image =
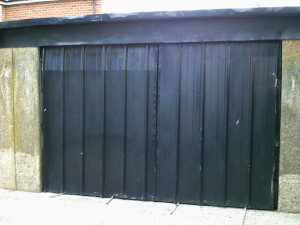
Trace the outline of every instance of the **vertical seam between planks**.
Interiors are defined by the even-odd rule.
[[[179,71],[178,78],[178,93],[177,97],[178,103],[178,115],[177,134],[177,142],[176,161],[176,191],[175,202],[179,202],[179,165],[180,161],[179,157],[180,145],[180,135],[181,111],[181,91],[182,73],[182,46],[183,45],[179,44],[179,63],[178,67]]]
[[[240,98],[241,104],[241,111],[240,116],[241,114],[240,133],[241,131],[240,140],[241,158],[240,163],[243,159],[243,156],[245,151],[244,148],[244,140],[243,136],[244,132],[242,131],[244,131],[243,126],[244,128],[244,87],[245,89],[244,85],[246,73],[245,72],[245,45],[247,44],[243,44],[242,49],[243,47],[242,64],[242,82],[241,95],[242,97]],[[246,204],[245,202],[245,206],[247,206]],[[241,204],[243,204],[242,202]]]
[[[199,83],[197,84],[196,84],[197,78],[197,69],[199,69],[200,70],[198,72],[202,70],[196,66],[197,64],[197,53],[199,53],[199,44],[193,44],[189,46],[192,48],[193,52],[193,61],[192,72],[193,70],[192,81],[192,149],[194,154],[197,151],[197,137],[195,137],[195,135],[197,136],[197,129],[198,125],[200,129],[201,126],[200,121],[202,119],[199,119],[199,124],[195,124],[195,116],[197,116],[197,114],[195,111],[195,102],[197,103],[199,97],[197,92],[197,86],[194,85],[199,85],[198,88],[199,88],[201,84],[200,84],[201,75],[199,75]],[[199,193],[194,193],[194,195],[195,199],[191,201],[193,201],[196,202],[199,195]],[[188,90],[188,84],[186,84],[186,90]],[[199,155],[200,153],[200,148],[199,150]],[[185,98],[188,99],[188,96]],[[201,139],[201,135],[200,133],[200,137]],[[187,109],[186,112],[187,114]]]
[[[220,60],[222,63],[222,59],[220,53],[221,50],[220,49],[222,44],[217,44],[218,48],[217,59],[217,66],[218,70],[217,77],[218,75],[217,84],[217,113],[217,120],[216,127],[217,127],[216,131],[217,135],[217,139],[221,138],[220,137],[220,119],[221,115],[219,115],[220,113],[220,106],[219,108],[220,102],[220,63],[221,65]],[[219,144],[217,140],[216,144],[217,143],[216,149],[220,148],[223,152],[222,153],[222,161],[221,163],[224,174],[222,175],[225,175],[225,159],[223,162],[224,156],[224,146],[225,148],[224,141],[224,135],[222,135],[222,139],[221,146],[220,145],[220,141]],[[225,107],[226,103],[225,102],[225,98],[226,94],[224,92],[224,100],[223,98],[224,104],[223,109],[225,114],[226,114]],[[222,198],[221,200],[222,196],[220,196],[220,204],[223,204],[224,206],[224,192],[223,194],[223,200]],[[224,58],[225,64],[225,68],[226,66],[226,44],[224,44],[225,46],[225,60]],[[223,179],[224,179],[223,182],[221,181],[223,184],[224,187],[225,176]],[[225,84],[226,82],[226,77],[225,79]],[[225,127],[226,125],[226,120],[225,122]],[[219,151],[218,153],[221,155]],[[226,72],[226,67],[225,70]]]
[[[202,65],[201,63],[202,69],[201,67],[202,75],[202,79],[201,90],[202,88],[201,95],[201,118],[201,136],[200,163],[200,204],[203,204],[203,168],[204,142],[204,138],[205,114],[205,91],[206,71],[206,46],[204,43],[202,46]]]
[[[260,104],[261,104],[262,88],[262,75],[263,77],[262,73],[263,69],[262,70],[263,64],[262,65],[263,61],[263,54],[262,56],[263,51],[263,47],[264,46],[260,45],[260,61],[259,78],[259,90]],[[261,131],[261,114],[262,114],[261,110],[259,110],[259,131]],[[259,135],[259,145],[260,146],[261,146],[261,135]],[[260,147],[259,147],[259,151],[260,149]],[[259,169],[261,169],[260,167]]]
[[[225,104],[225,129],[225,141],[224,158],[224,203],[222,204],[227,205],[227,182],[228,176],[227,178],[228,173],[227,169],[228,155],[228,124],[229,104],[229,99],[230,79],[230,72],[231,74],[230,67],[230,45],[228,44],[226,44],[225,60],[226,80],[225,89],[226,87]]]
[[[199,125],[200,128],[200,124],[199,124],[195,124],[195,116],[197,116],[197,114],[195,111],[195,102],[197,102],[198,98],[198,93],[194,91],[196,90],[197,92],[197,85],[195,88],[195,84],[197,80],[197,65],[196,67],[197,61],[197,52],[200,50],[198,49],[199,45],[197,44],[192,44],[191,47],[193,51],[193,62],[192,71],[193,69],[192,82],[192,147],[193,153],[194,153],[197,146],[197,142],[194,140],[198,138],[195,137],[195,133],[197,134],[197,129],[196,131],[194,130],[198,128],[197,127],[197,125]],[[194,197],[195,197],[194,201],[196,202],[197,198],[198,195],[199,197],[199,193],[193,193],[195,194]],[[186,90],[188,90],[188,84],[186,84]],[[188,96],[185,98],[188,99]],[[187,111],[186,109],[186,113],[187,115]],[[198,89],[200,85],[199,84]]]
[[[270,113],[270,115],[273,115],[273,112],[270,112],[270,109],[272,102],[272,95],[271,93],[272,93],[274,89],[274,84],[270,85],[270,75],[271,77],[270,70],[270,63],[272,66],[272,61],[271,63],[272,58],[273,58],[271,54],[272,54],[274,44],[270,43],[268,47],[268,56],[267,75],[267,90],[269,90],[271,89],[271,92],[269,91],[267,93],[267,99],[266,122],[265,120],[267,131],[268,136],[267,139],[267,149],[270,142],[272,147],[274,146],[272,134],[269,128],[270,126],[270,117],[273,118],[268,114]],[[270,192],[274,191],[273,190],[272,188],[273,176],[273,167],[272,163],[271,173],[270,188]],[[271,197],[271,202],[270,202],[273,206],[273,201],[272,197],[273,197],[271,194],[270,199]],[[272,69],[271,67],[271,71],[272,73]],[[269,203],[266,204],[269,205]],[[273,151],[272,154],[273,156]]]
[[[157,200],[157,186],[158,181],[157,177],[158,173],[158,162],[157,151],[158,147],[159,131],[158,122],[159,124],[159,115],[158,111],[159,109],[159,102],[160,84],[160,76],[161,70],[160,72],[161,67],[160,62],[161,64],[161,56],[160,58],[161,50],[161,45],[158,45],[157,48],[157,63],[156,90],[156,108],[155,113],[156,117],[155,126],[155,149],[154,153],[155,157],[155,185],[154,196],[154,200]]]
[[[252,51],[252,43],[250,43],[249,46],[249,59],[250,63],[249,82],[250,80],[248,93],[249,100],[249,104],[250,104],[248,109],[249,111],[249,118],[247,119],[249,124],[248,132],[249,144],[249,148],[248,146],[249,151],[247,157],[247,169],[248,181],[246,197],[246,207],[250,207],[250,195],[251,175],[251,170],[250,172],[251,166],[251,158],[252,138],[252,121],[253,123],[252,116],[252,103],[253,95],[252,97],[253,89],[253,71],[252,66],[253,68]]]
[[[149,118],[149,92],[150,66],[150,56],[149,45],[147,45],[146,50],[147,69],[146,74],[146,117],[145,121],[146,125],[145,149],[144,158],[145,156],[144,174],[144,193],[143,197],[145,201],[147,198],[147,183],[148,185],[147,176],[147,170],[148,162],[147,164],[148,156],[147,158],[148,148],[148,139],[149,131],[148,133],[149,126],[148,128]]]
[[[260,68],[259,73],[260,77],[259,82],[259,94],[260,104],[262,104],[262,86],[263,68],[263,45],[260,45]],[[259,151],[257,159],[259,159],[259,166],[257,167],[260,171],[262,169],[261,166],[261,160],[260,153],[261,147],[260,147],[262,143],[261,144],[262,140],[261,135],[259,135]],[[260,106],[259,115],[259,131],[261,131],[262,122],[261,119],[262,115],[261,108]],[[258,203],[257,203],[255,204],[260,204]],[[267,106],[268,108],[268,103]]]
[[[63,125],[63,138],[62,161],[62,168],[63,172],[62,177],[62,192],[65,193],[65,100],[66,82],[66,47],[63,47],[62,67],[63,71],[63,111],[62,115]]]
[[[124,47],[125,51],[125,72],[125,91],[124,112],[124,146],[123,165],[123,190],[122,197],[125,197],[126,195],[126,172],[127,150],[127,88],[128,70],[128,49],[127,45]]]
[[[245,70],[245,45],[247,44],[243,44],[242,49],[243,47],[242,62],[242,82],[241,95],[242,97],[240,98],[241,104],[241,114],[240,112],[241,117],[241,121],[240,125],[241,127],[239,128],[241,133],[240,138],[241,159],[240,162],[242,161],[244,153],[244,146],[243,137],[244,131],[243,133],[244,121],[244,87],[244,80],[246,75]]]
[[[104,56],[103,75],[103,84],[104,88],[103,93],[103,116],[104,114],[103,123],[103,143],[102,149],[103,147],[102,154],[102,185],[101,196],[105,196],[105,159],[106,141],[106,87],[107,65],[107,47],[105,46],[103,46],[102,51],[102,56]]]
[[[82,181],[81,190],[81,194],[84,194],[84,184],[85,180],[84,176],[85,168],[84,170],[85,162],[85,109],[86,105],[85,98],[85,92],[86,86],[85,88],[86,83],[86,79],[85,60],[86,60],[85,55],[86,51],[85,47],[82,47],[81,52],[81,58],[82,68],[81,66],[82,72],[82,76],[83,74],[82,81],[83,85],[81,86],[83,87],[82,94],[82,115],[83,119],[82,120],[82,144],[81,163],[81,183]]]
[[[198,67],[196,66],[197,62],[197,52],[200,50],[198,49],[199,45],[197,44],[190,45],[192,46],[193,52],[193,65],[192,70],[193,68],[192,84],[192,145],[193,153],[194,153],[197,146],[197,141],[195,141],[195,139],[197,140],[197,137],[195,137],[195,133],[197,134],[197,129],[196,131],[194,130],[198,128],[197,127],[197,125],[199,125],[200,128],[200,124],[199,124],[195,124],[195,116],[197,116],[197,114],[195,111],[195,101],[196,103],[198,99],[197,86],[195,88],[195,84],[197,80],[197,69]],[[199,193],[194,193],[195,199],[194,198],[195,203],[197,199],[197,196],[199,196]],[[186,91],[188,87],[188,83],[186,86]],[[197,85],[199,85],[198,88],[200,87],[200,84]],[[187,99],[189,98],[187,97],[186,97]]]
[[[250,95],[251,99],[250,114],[251,114],[250,119],[250,142],[249,161],[248,169],[249,171],[249,176],[248,195],[248,207],[251,207],[252,203],[252,179],[252,175],[253,147],[253,127],[254,117],[253,119],[254,113],[254,98],[255,78],[255,72],[254,68],[256,63],[255,54],[256,47],[255,43],[251,43],[250,46],[250,55],[251,75],[251,90]]]

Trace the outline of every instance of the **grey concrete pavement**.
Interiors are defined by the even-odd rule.
[[[244,209],[227,208],[186,205],[180,205],[172,216],[171,213],[176,205],[173,204],[114,199],[107,205],[108,199],[104,198],[79,196],[61,195],[50,193],[33,193],[3,190],[0,189],[0,225],[33,225],[37,224],[50,225],[66,224],[79,225],[112,225],[135,224],[152,225],[156,224],[163,225],[188,225],[192,224],[203,225],[242,225],[244,214]],[[300,225],[300,214],[292,214],[269,211],[251,210],[247,210],[245,222],[245,225]]]

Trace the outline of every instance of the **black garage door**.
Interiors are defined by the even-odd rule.
[[[43,88],[44,186],[45,191],[90,195],[109,197],[113,195],[124,198],[223,206],[249,207],[260,209],[274,209],[277,201],[277,169],[278,107],[277,100],[279,91],[276,78],[280,71],[280,44],[276,42],[243,43],[191,44],[133,45],[49,47],[43,48]]]

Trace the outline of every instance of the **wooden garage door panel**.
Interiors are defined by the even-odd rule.
[[[276,108],[278,89],[275,85],[276,74],[280,72],[279,57],[281,49],[278,42],[246,42],[238,43],[135,45],[51,47],[44,48],[43,82],[44,108],[43,120],[45,164],[45,190],[56,192],[102,196],[115,196],[125,198],[223,206],[249,207],[260,209],[273,209],[276,205],[276,152],[278,112]]]

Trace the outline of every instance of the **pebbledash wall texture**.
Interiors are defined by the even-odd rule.
[[[77,16],[89,14],[100,13],[101,11],[101,0],[70,0],[34,1],[15,1],[9,0],[11,1],[0,1],[2,4],[2,21],[20,20],[24,19],[33,18],[57,17],[72,16]]]
[[[0,188],[29,191],[41,191],[41,140],[40,105],[40,86],[39,48],[9,48],[0,50],[0,128],[1,126],[0,135]]]
[[[281,132],[280,136],[281,141],[280,148],[280,165],[279,188],[279,210],[292,212],[296,213],[300,213],[300,128],[300,53],[300,40],[292,40],[288,41],[283,41],[282,46],[282,87],[281,110]]]

